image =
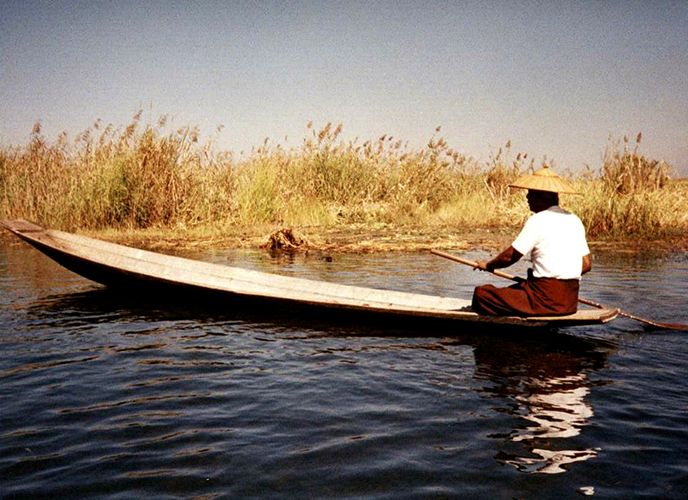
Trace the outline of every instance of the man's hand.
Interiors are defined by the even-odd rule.
[[[592,254],[588,254],[582,257],[582,270],[581,275],[585,274],[591,270],[592,268]]]
[[[485,260],[481,260],[476,262],[476,266],[475,269],[483,271],[488,271],[494,270],[487,266],[491,262],[486,260]]]
[[[477,266],[476,268],[485,271],[491,272],[497,269],[508,267],[518,261],[522,256],[522,254],[515,250],[513,247],[509,246],[494,258],[488,261],[482,260],[476,262]]]

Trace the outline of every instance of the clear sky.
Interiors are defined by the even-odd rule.
[[[641,154],[670,162],[681,176],[688,176],[688,1],[434,1],[399,2],[119,1],[0,1],[0,144],[26,144],[35,121],[40,120],[49,140],[66,130],[71,138],[98,119],[123,127],[140,108],[150,120],[169,114],[174,126],[199,125],[203,139],[213,137],[219,124],[225,126],[217,138],[219,149],[242,151],[261,144],[266,137],[288,146],[297,146],[306,135],[306,124],[343,123],[345,138],[374,139],[386,133],[408,141],[412,148],[426,143],[438,125],[452,148],[482,160],[511,138],[512,150],[528,152],[532,157],[554,159],[560,169],[598,168],[610,134],[615,140],[642,132]]]

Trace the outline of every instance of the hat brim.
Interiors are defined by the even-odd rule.
[[[533,174],[529,174],[521,177],[508,186],[517,189],[523,189],[543,191],[567,194],[579,194],[570,182],[558,176],[540,176]]]

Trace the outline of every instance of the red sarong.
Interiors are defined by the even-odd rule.
[[[473,295],[472,308],[476,313],[497,316],[505,315],[524,316],[556,316],[576,313],[579,287],[579,279],[562,280],[553,278],[535,278],[529,275],[529,279],[504,288],[498,288],[490,284],[476,287]]]

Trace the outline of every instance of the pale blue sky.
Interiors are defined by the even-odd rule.
[[[27,143],[33,123],[40,119],[45,135],[53,140],[63,129],[72,137],[98,120],[124,126],[138,109],[144,109],[146,118],[170,115],[174,126],[199,125],[205,138],[213,136],[218,125],[225,125],[217,140],[220,149],[248,150],[268,137],[287,146],[297,146],[305,136],[307,121],[343,123],[345,138],[373,139],[388,133],[415,146],[425,144],[437,125],[451,146],[465,154],[484,159],[511,138],[514,150],[555,160],[560,169],[580,170],[585,163],[597,169],[609,135],[617,139],[643,132],[642,154],[671,163],[681,175],[688,175],[688,1],[338,2],[7,1],[0,0],[0,143]]]

